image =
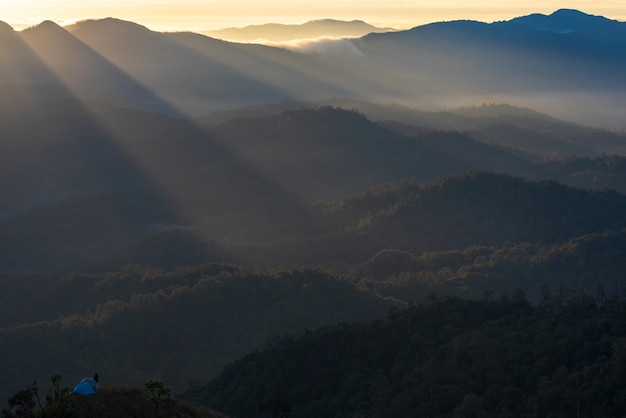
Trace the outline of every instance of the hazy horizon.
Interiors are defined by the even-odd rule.
[[[346,20],[362,20],[374,26],[404,29],[435,22],[464,19],[492,22],[535,13],[550,14],[559,9],[567,8],[622,21],[626,20],[626,11],[618,1],[605,1],[601,3],[583,0],[569,1],[554,0],[541,2],[533,1],[522,3],[509,1],[474,3],[461,0],[447,0],[434,3],[419,1],[391,1],[383,5],[369,0],[361,1],[357,7],[351,0],[332,1],[322,0],[312,5],[301,2],[272,0],[260,3],[249,0],[237,0],[224,4],[212,1],[187,1],[179,4],[169,0],[157,0],[109,1],[104,5],[86,5],[75,0],[52,1],[48,0],[12,0],[5,3],[0,11],[0,19],[18,31],[50,19],[62,26],[85,20],[112,17],[135,22],[157,31],[186,31],[201,32],[269,23],[288,24],[301,24],[312,20],[327,19]]]
[[[624,0],[499,2],[389,0],[383,5],[370,0],[267,1],[237,0],[107,0],[94,5],[76,0],[0,0],[0,123],[0,382],[1,418],[33,417],[148,418],[171,416],[268,418],[267,412],[290,413],[290,417],[445,417],[626,416],[626,151],[626,30]],[[103,390],[85,399],[65,388],[98,371]],[[250,42],[209,35],[212,28],[242,28]],[[333,19],[303,26],[248,28],[265,23],[296,24]]]

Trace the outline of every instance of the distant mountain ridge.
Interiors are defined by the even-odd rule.
[[[539,14],[533,14],[512,19],[511,22],[518,23],[536,29],[553,32],[562,33],[569,33],[581,31],[586,31],[601,30],[605,27],[619,27],[621,22],[600,16],[590,15],[574,9],[560,9],[549,15]]]
[[[474,21],[452,21],[419,26],[410,30],[385,34],[370,34],[353,42],[363,54],[375,61],[388,62],[387,71],[397,71],[402,68],[415,68],[413,82],[433,85],[433,89],[423,88],[422,93],[435,101],[445,97],[484,94],[511,95],[527,101],[517,102],[555,115],[573,120],[600,120],[607,116],[623,118],[626,113],[626,103],[618,97],[626,90],[626,81],[622,75],[626,72],[626,23],[572,11],[558,11],[549,16],[535,16],[488,24]],[[586,28],[563,32],[538,28]],[[587,102],[593,96],[593,103]]]
[[[396,32],[376,33],[309,48],[310,53],[294,52],[275,47],[227,42],[192,33],[159,33],[133,23],[111,18],[85,21],[62,28],[50,21],[17,33],[6,28],[0,32],[0,93],[19,87],[25,91],[49,92],[51,88],[64,88],[69,96],[102,100],[113,104],[176,115],[202,116],[212,111],[239,106],[278,101],[287,98],[298,100],[321,100],[328,97],[344,97],[375,102],[395,102],[427,109],[473,105],[487,101],[505,102],[533,108],[562,118],[619,129],[625,127],[626,101],[626,24],[576,11],[558,11],[549,16],[533,15],[491,24],[471,21],[440,22]],[[373,29],[361,22],[347,22],[369,31]],[[329,21],[312,22],[312,26],[325,26]]]
[[[460,339],[450,331],[469,316],[463,313],[405,316],[395,309],[388,318],[401,318],[392,334],[406,337],[410,353],[393,338],[367,344],[357,351],[376,361],[369,379],[351,354],[345,358],[350,368],[339,370],[334,344],[312,351],[329,362],[279,360],[293,371],[294,380],[285,380],[278,366],[251,386],[235,384],[228,404],[252,408],[237,416],[260,416],[261,391],[281,400],[283,383],[300,395],[315,394],[309,417],[341,416],[343,405],[354,404],[369,417],[433,416],[435,398],[442,416],[478,416],[486,412],[478,395],[501,403],[489,416],[550,415],[541,409],[515,410],[521,396],[541,395],[535,406],[556,405],[550,383],[558,381],[566,416],[575,416],[579,397],[584,416],[622,416],[626,408],[624,331],[613,342],[605,338],[606,319],[584,323],[608,301],[626,296],[626,133],[584,126],[595,123],[626,129],[626,69],[624,24],[572,11],[560,11],[552,16],[491,24],[467,21],[432,24],[410,30],[340,40],[358,53],[295,52],[261,45],[227,42],[194,33],[162,33],[114,18],[81,22],[64,28],[49,20],[19,33],[0,23],[0,319],[0,401],[28,383],[57,371],[74,383],[97,370],[104,385],[135,384],[158,378],[177,390],[217,375],[223,366],[246,353],[293,339],[269,340],[276,335],[297,335],[322,325],[380,319],[391,307],[407,306],[433,295],[481,298],[503,325],[502,306],[530,308],[521,292],[545,304],[538,309],[553,326],[540,330],[524,319],[519,325],[532,339],[511,332],[517,357],[531,346],[542,356],[509,359],[491,368],[493,321]],[[473,377],[491,385],[485,393],[475,393],[477,385],[464,386],[450,403],[439,359],[451,367],[466,362],[473,349],[477,355]],[[93,398],[97,414],[85,409],[84,416],[144,416],[153,410],[140,400],[113,390],[115,407],[134,406],[118,414]],[[564,365],[563,355],[541,344],[564,325],[554,314],[565,308],[574,334],[589,337],[590,346],[575,339],[556,345],[576,357]],[[334,402],[328,377],[318,374],[321,387],[303,386],[303,375],[347,371],[338,388],[380,388]],[[389,381],[401,391],[414,379],[416,391],[397,398],[404,407],[417,399],[423,411],[372,410],[368,399],[390,407]],[[422,348],[428,345],[415,320],[447,343],[435,349],[426,370]],[[604,366],[576,369],[591,350],[602,359]],[[598,384],[580,396],[579,384],[589,376]],[[586,116],[574,123],[543,113],[552,108],[558,116]],[[607,409],[597,410],[596,393],[606,393]],[[501,372],[511,364],[520,366],[504,380]],[[553,368],[537,368],[546,353]],[[460,384],[469,382],[467,368],[458,374]],[[571,291],[587,292],[576,304]],[[401,363],[389,364],[397,347]]]
[[[283,42],[298,39],[303,39],[325,37],[359,37],[372,32],[389,32],[395,30],[391,28],[384,28],[376,27],[360,20],[345,21],[330,19],[308,21],[302,24],[281,24],[271,23],[260,25],[252,25],[240,28],[228,28],[210,31],[204,31],[203,33],[209,36],[230,41],[239,42],[248,42],[262,40],[277,42]]]

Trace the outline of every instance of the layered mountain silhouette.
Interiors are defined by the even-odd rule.
[[[595,188],[610,187],[622,189],[623,162],[619,157],[600,159],[602,153],[612,150],[624,154],[622,134],[586,129],[522,109],[500,107],[504,113],[498,116],[495,109],[460,110],[456,113],[433,113],[430,128],[426,113],[416,113],[421,125],[407,124],[407,108],[398,114],[400,122],[392,120],[394,106],[384,114],[387,122],[374,122],[358,112],[327,106],[305,108],[262,117],[236,116],[217,122],[213,119],[192,121],[156,113],[114,107],[97,102],[51,99],[41,102],[13,100],[1,102],[0,133],[5,140],[0,143],[3,175],[0,181],[2,196],[0,236],[4,237],[0,246],[5,271],[54,272],[111,255],[118,260],[133,261],[121,253],[135,253],[139,259],[151,259],[143,254],[157,242],[172,253],[183,256],[171,265],[187,260],[222,260],[227,252],[217,250],[214,242],[268,242],[315,233],[318,225],[309,205],[314,201],[335,201],[382,183],[404,180],[428,182],[449,174],[480,170],[512,173],[532,178],[556,178],[568,184]],[[574,152],[585,161],[537,163],[539,159]],[[446,119],[456,126],[462,121],[473,128],[463,132],[433,128]],[[180,237],[175,231],[193,231],[194,237]],[[176,248],[191,248],[185,257]],[[369,106],[382,112],[385,107]]]
[[[378,187],[329,205],[317,205],[316,212],[320,217],[312,233],[268,243],[249,243],[238,248],[241,255],[256,255],[270,265],[330,265],[358,273],[350,276],[309,268],[260,272],[224,264],[209,263],[166,270],[132,264],[96,276],[78,272],[48,278],[1,274],[3,302],[0,306],[0,353],[6,362],[5,377],[0,383],[0,394],[9,394],[33,376],[47,375],[51,367],[59,367],[72,382],[82,377],[85,367],[96,367],[113,384],[137,384],[156,374],[180,390],[192,380],[214,377],[223,366],[248,352],[261,348],[274,334],[296,334],[331,323],[350,322],[379,318],[392,307],[408,303],[436,292],[478,295],[488,289],[506,292],[518,289],[535,292],[540,284],[555,290],[562,285],[593,291],[596,286],[605,286],[608,292],[622,292],[626,218],[626,196],[612,192],[594,192],[571,188],[552,182],[534,182],[511,176],[486,173],[453,176],[428,184],[404,182]]]
[[[410,67],[415,69],[413,85],[431,85],[432,89],[425,88],[421,90],[434,100],[441,96],[460,94],[517,94],[547,106],[553,101],[560,102],[563,108],[585,107],[585,99],[594,94],[598,102],[611,96],[610,89],[624,90],[624,82],[621,76],[625,63],[624,57],[625,39],[623,30],[624,24],[606,19],[586,30],[563,32],[548,31],[524,24],[524,19],[489,24],[472,21],[445,22],[422,26],[403,32],[380,35],[369,35],[355,42],[364,54],[385,63],[389,72]],[[544,26],[551,23],[555,28],[570,20],[580,26],[582,21],[597,22],[598,18],[580,13],[559,11],[543,19]],[[618,99],[613,110],[619,113],[624,110]],[[610,111],[608,101],[603,109],[598,105],[597,111]],[[564,101],[567,97],[574,102],[568,103]]]
[[[428,108],[492,101],[517,103],[550,111],[556,115],[598,125],[622,127],[626,83],[623,76],[626,65],[626,37],[623,23],[570,10],[560,10],[549,16],[533,15],[491,24],[469,21],[435,23],[400,32],[370,34],[350,42],[349,54],[334,53],[329,57],[319,49],[313,54],[304,54],[258,45],[234,44],[191,33],[157,33],[134,23],[111,19],[84,21],[63,29],[50,22],[17,33],[5,25],[1,31],[2,89],[51,89],[59,84],[82,95],[122,105],[174,114],[203,115],[213,110],[290,98],[312,100],[333,96],[397,102]]]
[[[380,318],[392,307],[408,306],[433,294],[484,298],[485,307],[524,301],[517,289],[546,304],[539,310],[557,323],[560,308],[578,325],[587,312],[599,312],[611,298],[623,297],[626,236],[626,137],[622,131],[626,98],[624,23],[565,9],[551,15],[533,15],[491,24],[468,21],[443,22],[394,33],[376,33],[347,41],[349,51],[301,53],[260,45],[230,43],[194,33],[157,33],[137,24],[111,18],[82,22],[63,28],[49,21],[20,32],[0,22],[0,358],[5,359],[0,394],[5,399],[25,385],[58,371],[72,382],[97,369],[107,384],[140,384],[147,379],[165,379],[178,391],[212,377],[242,354],[262,348],[273,335],[300,334],[313,327]],[[607,344],[591,331],[592,340],[603,346],[602,356],[623,364],[623,343]],[[259,402],[236,385],[231,402],[258,410]],[[554,357],[554,381],[562,381],[561,355]],[[420,396],[432,404],[434,386],[424,386]],[[572,297],[569,289],[597,294],[597,306],[590,296]],[[371,344],[364,353],[384,357],[384,352]],[[545,373],[539,372],[534,379],[545,389]],[[585,114],[574,123],[554,116],[572,116]],[[463,388],[463,405],[475,398]],[[359,374],[349,373],[351,382],[364,382]],[[337,365],[332,351],[325,351],[330,364]],[[607,131],[587,124],[618,128]],[[407,322],[397,328],[406,336]]]
[[[526,16],[515,18],[511,22],[518,23],[525,26],[544,31],[559,33],[567,33],[582,32],[600,34],[600,33],[624,31],[623,27],[619,21],[611,20],[601,16],[595,16],[586,14],[577,10],[569,9],[561,9],[548,16],[541,14],[533,14]]]
[[[291,40],[325,37],[339,38],[340,37],[359,37],[374,32],[389,32],[394,29],[376,27],[360,20],[344,21],[330,19],[310,21],[299,25],[293,24],[274,24],[252,25],[240,28],[229,28],[203,32],[209,36],[235,42],[267,41],[280,42],[293,41]]]

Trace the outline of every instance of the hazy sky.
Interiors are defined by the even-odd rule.
[[[17,30],[46,20],[53,20],[61,25],[88,18],[101,18],[110,16],[139,23],[155,30],[186,30],[199,31],[272,22],[277,23],[302,23],[311,19],[330,18],[345,20],[360,19],[379,26],[389,26],[399,28],[407,28],[430,22],[465,18],[490,22],[496,20],[502,20],[536,12],[548,14],[560,8],[575,8],[591,14],[596,14],[619,20],[626,20],[626,0],[527,0],[522,2],[515,0],[410,0],[272,0],[265,1],[245,0],[120,0],[106,0],[95,2],[80,0],[0,0],[0,20],[10,24]]]

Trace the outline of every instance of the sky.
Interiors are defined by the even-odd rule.
[[[110,17],[133,21],[158,31],[192,31],[199,32],[230,27],[241,27],[254,24],[271,23],[303,23],[310,20],[328,18],[343,20],[359,19],[380,27],[392,27],[398,29],[405,29],[432,22],[461,19],[468,19],[491,22],[534,13],[549,14],[561,8],[577,9],[590,14],[601,15],[613,19],[626,21],[626,0],[529,0],[521,2],[517,0],[406,0],[260,0],[105,0],[94,2],[79,0],[0,0],[0,20],[20,30],[49,19],[63,25],[86,19]]]

